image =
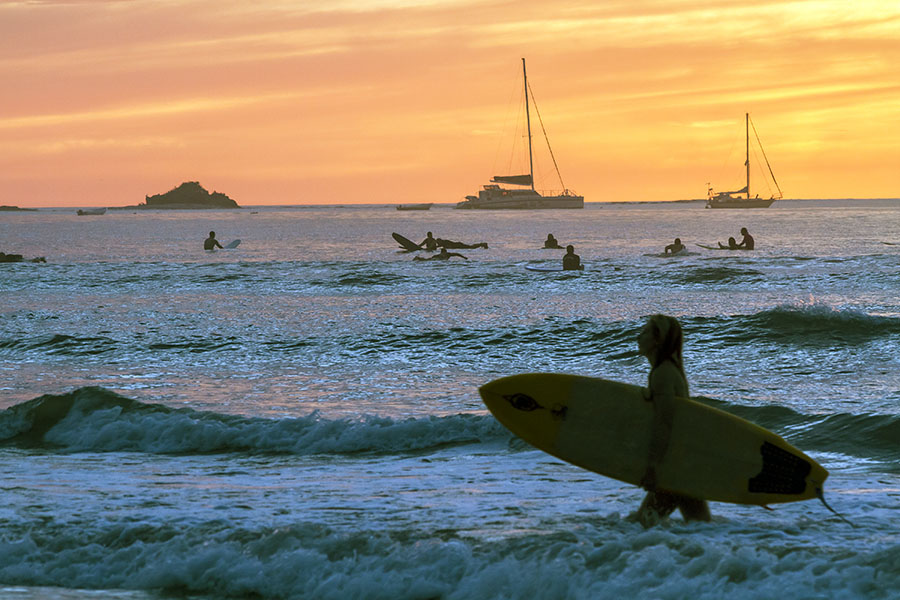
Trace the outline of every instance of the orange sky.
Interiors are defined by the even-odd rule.
[[[521,93],[521,57],[526,57],[530,82],[566,185],[591,202],[704,198],[708,181],[720,189],[742,187],[743,113],[750,112],[786,198],[899,197],[900,187],[900,3],[886,0],[735,1],[725,0],[522,0],[255,0],[5,0],[0,9],[0,204],[28,206],[117,206],[135,204],[190,179],[233,197],[239,204],[457,202],[506,169]],[[551,180],[538,188],[560,188]]]

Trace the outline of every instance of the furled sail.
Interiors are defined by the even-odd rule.
[[[532,185],[532,177],[529,173],[524,175],[494,176],[492,177],[491,181],[497,183],[503,183],[517,185],[528,186]]]

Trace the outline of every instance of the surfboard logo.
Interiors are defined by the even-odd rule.
[[[531,412],[535,410],[543,410],[546,408],[540,404],[532,397],[521,393],[520,393],[515,393],[515,394],[503,396],[504,398],[515,409],[526,412]]]
[[[769,442],[764,442],[760,448],[760,452],[763,460],[762,470],[754,477],[748,480],[748,491],[752,493],[800,494],[806,490],[806,478],[809,474],[812,467],[808,462]]]
[[[549,410],[539,403],[532,397],[526,394],[520,393],[516,393],[511,395],[504,395],[503,398],[515,409],[525,412],[531,412],[537,410]],[[557,403],[549,411],[554,418],[560,420],[565,419],[568,407]]]

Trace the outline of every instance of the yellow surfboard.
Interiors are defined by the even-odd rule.
[[[523,439],[541,450],[580,467],[629,483],[638,485],[646,470],[654,405],[645,400],[646,387],[575,375],[530,373],[501,378],[485,384],[479,391],[487,407],[504,426]],[[658,486],[662,489],[712,501],[760,505],[806,500],[822,496],[822,485],[829,474],[823,467],[776,434],[734,415],[686,398],[677,398],[669,447],[657,471]]]

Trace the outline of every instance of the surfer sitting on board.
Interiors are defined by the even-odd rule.
[[[664,254],[675,254],[680,252],[684,250],[685,248],[680,239],[681,238],[675,238],[673,243],[666,246],[664,250]]]
[[[739,247],[734,237],[729,237],[727,246],[718,241],[719,248],[724,249],[734,250],[739,249]]]
[[[452,257],[459,257],[468,260],[468,258],[458,253],[452,252],[448,252],[445,247],[441,247],[440,252],[431,256],[426,258],[420,256],[416,256],[413,260],[421,261],[436,260],[448,260]]]
[[[209,232],[209,237],[205,239],[204,244],[204,250],[213,250],[216,248],[223,248],[216,238],[214,230]]]
[[[566,248],[566,254],[563,256],[562,263],[563,270],[582,270],[583,266],[581,265],[580,256],[574,253],[574,246],[569,244]]]
[[[544,243],[543,249],[562,249],[563,247],[559,244],[558,240],[554,237],[552,233],[549,233]]]
[[[428,231],[425,239],[418,245],[429,251],[435,251],[438,247],[438,242],[433,236],[432,232]]]
[[[638,337],[638,352],[647,358],[651,366],[648,382],[649,392],[649,401],[653,403],[654,411],[647,469],[640,485],[648,492],[635,516],[640,523],[646,527],[652,526],[678,508],[686,521],[695,520],[709,521],[711,517],[708,505],[705,500],[657,489],[656,469],[663,460],[668,447],[673,419],[674,397],[689,397],[689,389],[683,367],[682,351],[683,341],[682,327],[674,317],[657,314],[650,317]]]
[[[753,250],[755,245],[754,239],[749,233],[746,227],[744,227],[739,231],[743,237],[741,242],[737,247],[740,249]]]

